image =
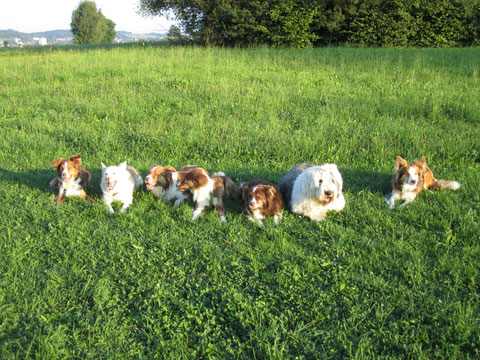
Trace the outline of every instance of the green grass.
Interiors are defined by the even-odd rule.
[[[480,140],[480,49],[365,49],[331,48],[299,50],[258,48],[245,50],[166,47],[67,49],[50,52],[0,51],[0,359],[50,358],[171,358],[315,359],[362,358],[460,359],[480,357]],[[336,163],[342,173],[347,207],[340,213],[331,213],[319,224],[285,211],[279,227],[269,218],[262,229],[247,220],[240,203],[227,199],[227,224],[221,224],[215,210],[208,210],[197,222],[191,222],[191,203],[176,208],[155,199],[145,190],[139,191],[127,213],[110,215],[102,201],[100,187],[100,160],[109,165],[126,160],[144,175],[153,163],[176,166],[195,164],[212,171],[223,170],[238,183],[257,176],[275,182],[297,162]],[[403,210],[389,211],[382,196],[392,190],[390,183],[397,154],[411,161],[424,156],[437,177],[462,182],[460,191],[424,192]],[[70,198],[57,210],[48,183],[54,176],[51,159],[79,154],[93,177],[88,190],[96,204]]]

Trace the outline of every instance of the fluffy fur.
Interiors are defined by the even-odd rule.
[[[105,166],[102,161],[101,165],[102,169],[102,176],[100,186],[103,193],[103,199],[110,213],[115,213],[111,205],[114,200],[122,202],[122,206],[119,212],[124,212],[133,201],[133,191],[143,184],[143,179],[135,169],[131,166],[127,166],[127,162],[123,162],[117,166]]]
[[[223,201],[226,194],[237,192],[237,187],[233,181],[222,172],[214,173],[211,178],[205,169],[198,168],[187,173],[182,181],[178,183],[177,188],[183,192],[189,192],[192,194],[194,203],[194,208],[192,216],[192,220],[196,220],[201,215],[204,208],[212,204],[216,209],[221,219],[222,224],[226,222],[225,211]]]
[[[394,209],[396,200],[403,200],[404,202],[399,207],[403,207],[410,202],[412,202],[423,189],[447,189],[456,190],[460,188],[461,184],[455,181],[439,180],[435,178],[431,169],[426,164],[425,156],[418,160],[417,160],[410,164],[405,160],[399,156],[397,156],[395,167],[395,174],[392,180],[392,185],[393,189],[391,194],[386,194],[385,199],[389,206],[389,209]]]
[[[260,179],[251,179],[241,185],[239,191],[238,190],[239,196],[244,202],[246,212],[250,215],[248,219],[258,224],[259,227],[263,226],[263,219],[266,217],[273,216],[275,224],[279,224],[282,213],[282,206],[283,204],[279,189],[270,182]]]
[[[58,188],[58,193],[56,199],[57,206],[61,205],[64,198],[72,196],[78,196],[92,202],[94,201],[87,195],[86,191],[87,185],[91,177],[90,173],[84,168],[81,167],[81,155],[76,155],[68,159],[61,158],[52,160],[52,167],[57,167],[57,175],[54,179],[50,181],[50,186]]]
[[[345,205],[345,199],[342,192],[343,182],[340,172],[335,164],[326,164],[319,166],[312,164],[304,163],[298,164],[283,177],[279,181],[278,186],[283,196],[285,201],[289,206],[292,212],[306,216],[313,220],[318,221],[324,220],[328,210],[341,211]]]
[[[174,206],[177,207],[181,205],[188,197],[188,193],[178,190],[177,186],[180,181],[182,181],[187,173],[199,168],[196,166],[186,166],[177,171],[175,168],[168,166],[164,167],[157,165],[153,165],[150,169],[148,174],[145,179],[145,183],[149,191],[155,196],[162,199],[166,202],[174,200],[175,201]]]

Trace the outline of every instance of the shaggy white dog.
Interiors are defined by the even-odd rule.
[[[288,204],[292,212],[306,216],[316,221],[324,220],[328,210],[341,211],[345,206],[345,199],[342,193],[343,182],[340,172],[335,164],[326,164],[319,166],[312,164],[305,163],[297,165],[278,181],[278,185],[286,203]]]

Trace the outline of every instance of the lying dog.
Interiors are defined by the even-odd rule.
[[[244,202],[245,208],[249,216],[249,220],[257,223],[261,228],[263,225],[263,218],[273,215],[276,226],[280,221],[282,213],[282,207],[283,203],[280,195],[280,191],[271,183],[260,179],[251,179],[241,185],[238,192],[240,197]]]
[[[399,156],[397,156],[395,167],[395,174],[392,180],[393,193],[385,195],[385,200],[389,205],[389,209],[394,209],[396,200],[404,200],[404,203],[399,206],[403,207],[410,202],[412,202],[423,189],[447,189],[456,190],[460,188],[461,184],[455,181],[439,180],[435,178],[431,169],[426,164],[425,156],[411,164]]]
[[[204,208],[212,204],[214,205],[221,219],[222,224],[226,222],[225,211],[223,200],[226,194],[237,192],[237,187],[233,181],[222,172],[214,173],[211,178],[205,169],[198,168],[187,173],[182,181],[179,182],[177,186],[178,190],[185,192],[189,192],[193,195],[194,209],[192,216],[192,220],[196,220],[201,215]]]
[[[103,193],[103,197],[104,201],[107,206],[110,213],[115,213],[111,205],[114,200],[122,202],[122,206],[119,212],[124,212],[133,201],[133,191],[143,184],[143,179],[135,169],[131,166],[127,166],[127,162],[123,162],[117,166],[110,166],[106,167],[101,161],[102,175],[100,186]]]
[[[58,187],[58,194],[56,198],[56,203],[59,207],[65,197],[76,196],[81,197],[93,203],[93,199],[86,194],[87,185],[91,178],[90,174],[86,169],[81,167],[81,155],[76,155],[67,160],[63,158],[52,160],[52,167],[57,167],[57,175],[50,183],[50,187]]]
[[[148,174],[145,179],[145,183],[148,190],[155,196],[162,199],[166,202],[175,200],[174,206],[177,207],[181,205],[188,197],[188,193],[178,190],[177,185],[180,181],[182,181],[187,173],[199,168],[196,166],[186,166],[177,171],[176,169],[170,166],[163,167],[158,165],[153,165],[150,169]]]
[[[289,206],[292,212],[306,216],[316,221],[320,221],[325,219],[326,214],[328,210],[341,211],[345,205],[345,199],[342,192],[343,180],[335,164],[326,164],[319,166],[312,164],[304,163],[297,165],[278,181],[278,186],[283,196],[284,200]]]

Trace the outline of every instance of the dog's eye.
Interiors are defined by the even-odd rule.
[[[323,180],[321,178],[319,181],[319,184],[322,184],[323,182]]]

